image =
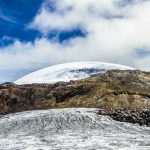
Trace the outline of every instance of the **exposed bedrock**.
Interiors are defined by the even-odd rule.
[[[122,109],[108,110],[100,109],[98,113],[100,115],[105,115],[109,116],[115,120],[117,121],[126,122],[134,123],[134,124],[136,123],[140,125],[145,125],[150,127],[150,110],[146,109],[148,110],[145,109],[141,110],[143,109],[130,110],[126,109]]]
[[[0,115],[11,113],[29,110],[46,109],[54,108],[77,107],[87,107],[107,109],[107,110],[112,109],[119,109],[121,108],[133,110],[136,109],[150,109],[150,72],[134,71],[128,71],[112,70],[105,73],[94,75],[91,77],[86,79],[75,81],[65,82],[61,82],[54,84],[38,84],[22,85],[18,85],[10,83],[0,84]]]

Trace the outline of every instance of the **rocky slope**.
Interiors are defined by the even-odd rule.
[[[125,122],[136,123],[140,125],[145,125],[150,127],[150,109],[137,109],[133,110],[125,109],[118,109],[110,110],[100,109],[98,113],[100,115],[104,115],[109,116],[115,120],[118,121]]]
[[[98,74],[86,79],[77,81],[71,81],[67,83],[61,82],[54,84],[38,84],[22,85],[18,85],[11,83],[0,84],[0,115],[16,112],[39,109],[59,108],[70,107],[86,107],[101,108],[109,110],[110,109],[122,108],[129,109],[150,109],[150,72],[134,71],[128,71],[112,70],[102,74]]]

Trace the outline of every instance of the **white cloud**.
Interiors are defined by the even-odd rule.
[[[116,62],[135,66],[136,58],[132,58],[136,50],[144,48],[150,49],[150,21],[149,17],[150,11],[150,2],[148,1],[136,0],[132,1],[132,4],[127,5],[124,7],[119,7],[117,2],[121,2],[120,0],[116,1],[117,0],[84,0],[80,1],[74,0],[55,0],[56,6],[56,11],[50,13],[44,6],[36,17],[34,21],[31,26],[35,27],[45,33],[48,33],[48,31],[54,29],[61,30],[65,30],[72,29],[78,26],[87,31],[88,35],[86,38],[82,39],[72,40],[71,42],[70,52],[74,54],[74,57],[78,56],[79,58],[88,59],[103,59],[108,61],[112,61],[117,60]],[[126,57],[127,55],[130,62],[126,61],[125,55]],[[140,67],[139,65],[135,67]]]
[[[55,41],[51,41],[45,38],[39,39],[33,44],[31,43],[22,43],[17,41],[11,46],[9,46],[4,49],[0,50],[0,70],[5,69],[5,70],[14,69],[19,70],[23,69],[30,70],[41,67],[58,63],[72,61],[105,61],[117,63],[127,65],[141,69],[150,71],[150,21],[149,17],[150,11],[150,1],[135,0],[130,4],[123,7],[119,6],[117,2],[122,1],[120,0],[56,0],[52,2],[55,3],[56,9],[55,11],[51,12],[46,8],[48,1],[43,4],[41,10],[37,15],[34,20],[29,26],[31,28],[35,28],[41,31],[45,35],[47,35],[49,31],[54,30],[70,30],[79,27],[88,33],[86,37],[82,38],[79,37],[74,39],[71,39],[64,44],[60,44],[59,42]],[[145,49],[148,51],[147,56],[143,57],[137,57],[138,49]]]

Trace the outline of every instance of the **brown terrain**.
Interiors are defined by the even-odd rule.
[[[128,71],[112,70],[102,74],[98,74],[86,79],[75,81],[71,81],[67,83],[61,82],[54,84],[40,84],[20,85],[16,85],[12,83],[5,83],[0,85],[0,114],[2,115],[10,113],[18,112],[22,111],[42,109],[60,108],[73,107],[94,107],[106,110],[126,109],[129,110],[150,110],[150,72],[134,71]],[[108,112],[107,114],[111,116]]]

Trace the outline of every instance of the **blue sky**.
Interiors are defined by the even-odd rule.
[[[14,81],[20,77],[38,69],[59,63],[74,61],[102,61],[122,64],[144,70],[150,70],[150,28],[149,30],[150,22],[149,16],[150,12],[150,2],[145,0],[84,0],[80,1],[76,0],[1,0],[0,3],[0,82]]]
[[[42,4],[43,0],[1,0],[0,3],[0,40],[0,46],[3,47],[10,45],[8,44],[13,44],[14,41],[18,39],[19,41],[24,42],[33,42],[37,39],[41,38],[43,36],[41,32],[35,29],[33,29],[27,28],[27,25],[33,20],[37,13],[39,11]],[[62,42],[66,39],[71,38],[69,37],[84,36],[84,33],[79,29],[77,28],[70,31],[64,32],[66,31],[59,32],[56,30],[51,31],[47,36],[47,38],[52,39],[57,36],[59,36],[59,41]],[[46,7],[52,8],[53,4],[50,4]]]
[[[1,38],[0,46],[6,46],[13,43],[13,39],[19,39],[19,40],[24,42],[33,41],[36,39],[34,38],[39,38],[41,37],[41,33],[39,31],[31,29],[27,29],[26,26],[28,23],[32,21],[40,7],[42,2],[42,0],[1,0],[0,3],[0,40]],[[3,37],[7,37],[8,38],[3,38]]]

